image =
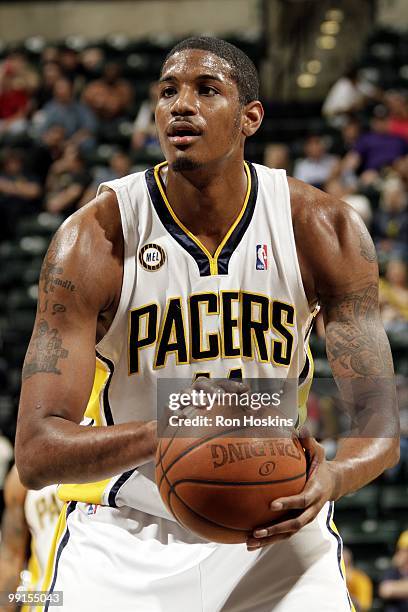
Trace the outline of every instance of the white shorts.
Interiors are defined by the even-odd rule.
[[[63,607],[50,607],[50,611],[86,612],[90,610],[128,612],[297,612],[314,612],[319,609],[325,612],[349,612],[353,610],[344,579],[344,566],[341,562],[342,543],[332,520],[333,504],[327,503],[316,519],[291,538],[255,552],[248,552],[245,545],[223,545],[211,543],[187,543],[188,532],[174,523],[168,529],[170,521],[151,516],[146,523],[146,514],[130,508],[111,508],[71,502],[63,511],[55,540],[54,553],[43,589],[63,592]]]

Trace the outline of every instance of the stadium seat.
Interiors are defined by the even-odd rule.
[[[346,496],[337,501],[335,505],[335,520],[340,519],[344,520],[349,519],[375,519],[378,515],[378,503],[380,492],[379,485],[373,484],[363,488],[356,492]]]

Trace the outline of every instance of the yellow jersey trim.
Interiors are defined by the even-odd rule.
[[[162,185],[160,178],[160,169],[167,165],[166,161],[155,166],[154,173],[156,183],[167,209],[174,221],[193,242],[198,246],[208,259],[210,267],[210,275],[218,275],[218,258],[229,238],[240,222],[246,210],[250,195],[251,194],[252,184],[251,174],[247,163],[244,160],[244,167],[247,177],[247,189],[243,205],[239,214],[230,228],[224,237],[213,256],[197,237],[193,235],[183,223],[179,219],[172,208]]]

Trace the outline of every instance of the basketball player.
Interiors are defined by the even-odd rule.
[[[286,177],[286,172],[244,162],[244,143],[260,126],[264,112],[258,98],[258,78],[252,62],[238,49],[222,41],[206,37],[183,40],[164,60],[155,120],[166,161],[151,170],[103,184],[96,199],[65,222],[55,236],[44,261],[40,280],[38,312],[24,367],[16,450],[19,470],[25,485],[36,488],[60,481],[59,496],[66,501],[44,587],[64,594],[64,612],[117,609],[123,612],[226,612],[315,612],[343,612],[351,608],[341,565],[341,541],[332,524],[333,501],[367,484],[398,460],[398,436],[344,438],[333,461],[326,461],[322,448],[312,439],[303,440],[311,456],[310,477],[302,494],[274,502],[273,508],[301,509],[298,517],[255,532],[246,545],[222,545],[204,542],[177,524],[166,511],[154,483],[154,455],[156,448],[156,383],[159,378],[190,378],[204,373],[214,378],[295,378],[312,369],[306,339],[318,304],[324,311],[328,356],[334,376],[345,394],[363,410],[382,415],[397,426],[391,352],[378,314],[377,293],[378,273],[374,247],[363,223],[349,206],[301,182]],[[257,269],[257,255],[262,245],[264,254]],[[198,385],[212,385],[199,377]]]
[[[0,550],[0,591],[4,598],[6,593],[15,593],[20,583],[30,591],[36,591],[41,590],[47,560],[62,504],[56,496],[56,485],[50,485],[38,491],[27,490],[21,483],[16,467],[12,467],[6,479],[4,488],[5,508],[2,520]],[[16,603],[8,605],[0,604],[0,612],[10,611],[16,609]],[[27,567],[29,573],[27,582],[21,579],[22,571]],[[22,608],[23,612],[31,611],[31,606],[25,604]],[[30,547],[31,553],[27,564],[28,551]]]

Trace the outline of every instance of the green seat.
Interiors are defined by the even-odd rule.
[[[378,504],[380,492],[380,487],[376,484],[371,484],[371,485],[364,487],[356,492],[345,496],[336,502],[335,507],[335,519],[347,518],[351,518],[364,520],[365,518],[374,519],[378,517]]]
[[[395,486],[387,486],[383,487],[381,496],[380,501],[381,509],[387,514],[391,513],[395,510],[401,510],[406,511],[406,515],[408,519],[408,485],[397,485]]]

